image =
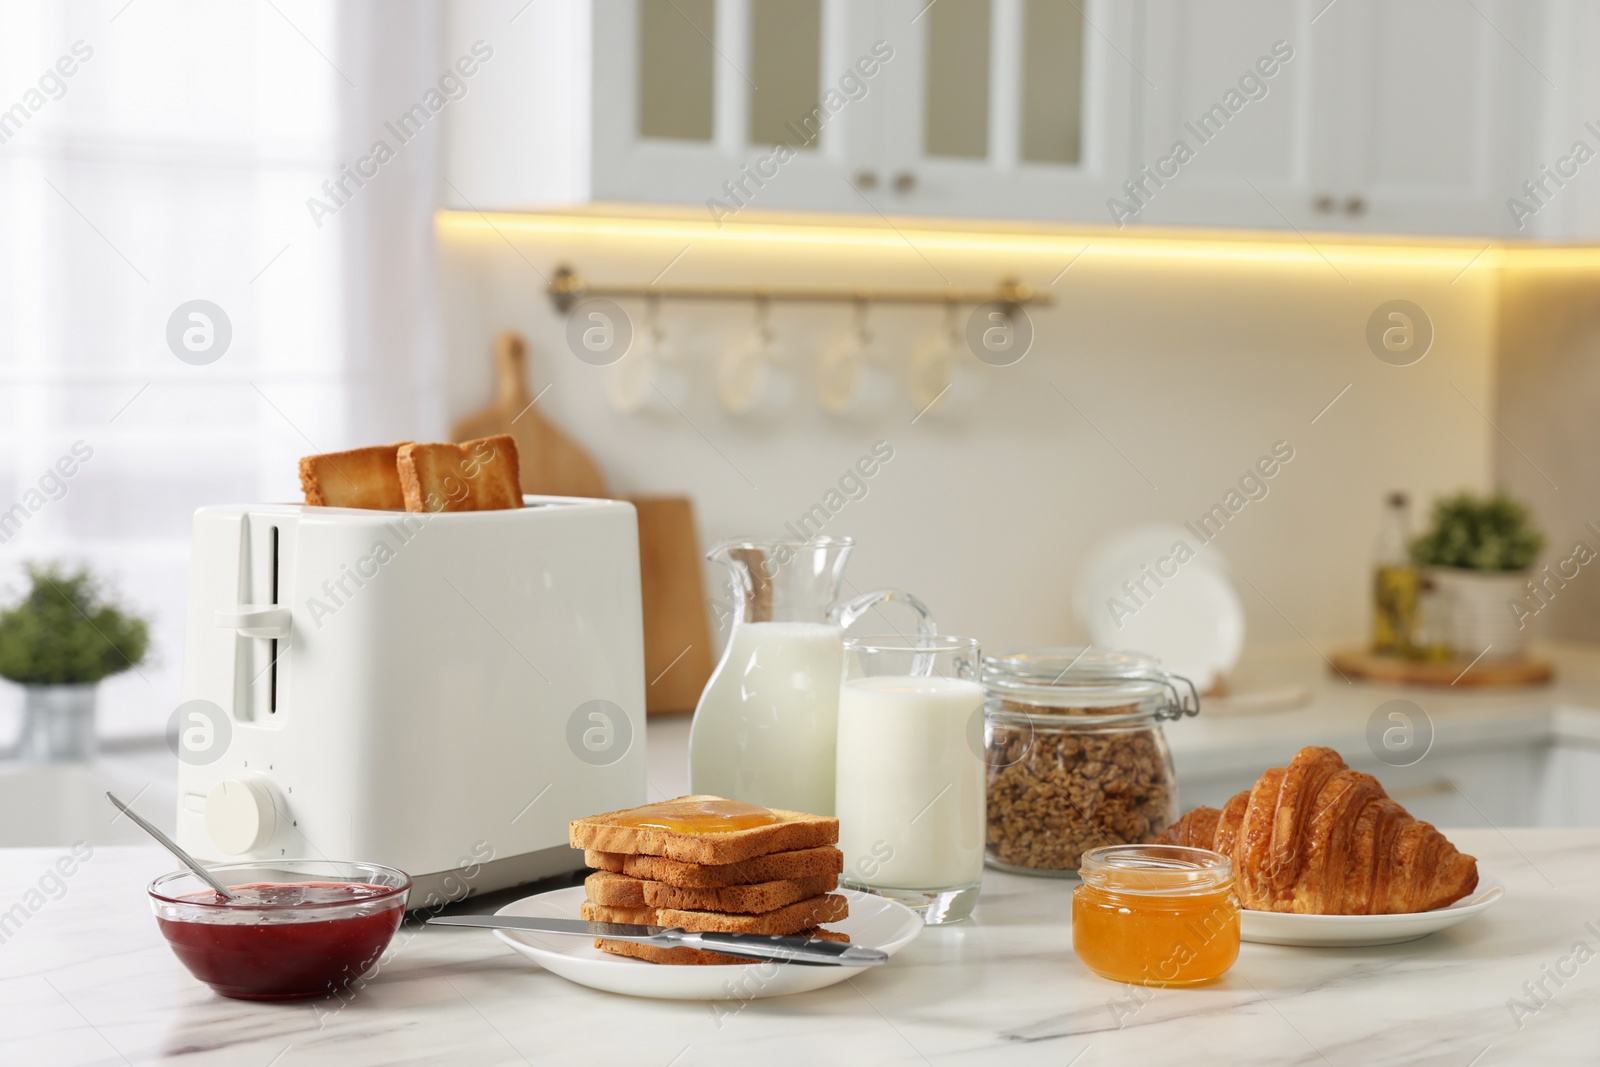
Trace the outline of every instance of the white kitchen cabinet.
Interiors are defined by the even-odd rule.
[[[1538,794],[1537,818],[1533,824],[1543,826],[1593,826],[1600,820],[1600,744],[1591,737],[1567,738],[1553,749],[1543,775]]]
[[[590,0],[586,4],[536,1],[518,14],[519,0],[454,0],[447,21],[451,56],[483,38],[497,49],[468,95],[448,112],[445,199],[450,206],[486,209],[557,207],[612,201],[692,205],[723,218],[744,208],[1080,219],[1099,209],[1127,168],[1131,126],[1132,30],[1127,5],[1095,0],[1079,5],[1042,0],[769,0]]]
[[[1546,51],[1529,53],[1560,90],[1550,92],[1556,101],[1545,123],[1544,146],[1537,164],[1515,178],[1515,190],[1507,193],[1520,201],[1518,236],[1529,238],[1574,238],[1592,241],[1600,236],[1600,184],[1594,173],[1600,170],[1600,66],[1593,61],[1594,43],[1600,39],[1600,5],[1582,0],[1552,0],[1545,37],[1551,44]]]
[[[1583,713],[1584,728],[1575,730],[1544,722],[1514,740],[1464,742],[1448,746],[1437,742],[1424,759],[1409,767],[1394,767],[1377,760],[1356,743],[1337,746],[1351,767],[1377,777],[1391,796],[1417,818],[1445,827],[1600,826],[1600,728],[1593,724],[1594,713]],[[1234,793],[1251,788],[1261,772],[1256,764],[1186,775],[1182,758],[1178,760],[1182,810],[1202,805],[1221,807]]]
[[[878,118],[882,129],[862,170],[873,186],[864,190],[873,206],[884,212],[951,216],[1094,220],[1104,214],[1106,200],[1127,175],[1133,120],[1135,30],[1131,6],[1123,2],[1020,0],[887,0],[862,7],[875,9],[875,36],[893,43],[898,59],[884,72],[885,98]]]
[[[482,38],[497,49],[469,93],[447,115],[444,199],[449,206],[482,209],[535,209],[613,202],[691,205],[723,219],[744,209],[862,210],[851,182],[884,65],[859,10],[847,0],[590,0],[586,2],[455,0],[449,5],[447,50],[452,56]]]
[[[1555,785],[1546,784],[1559,752],[1563,761],[1573,757],[1541,735],[1519,745],[1467,746],[1446,750],[1437,746],[1419,763],[1409,767],[1392,767],[1349,745],[1339,749],[1352,768],[1377,777],[1388,793],[1414,816],[1439,826],[1460,827],[1556,825],[1594,825],[1600,810],[1576,794],[1576,780],[1568,775]],[[1221,807],[1235,793],[1252,788],[1261,770],[1256,766],[1227,773],[1185,775],[1181,759],[1178,764],[1180,800],[1183,810],[1202,805]]]
[[[1193,154],[1162,187],[1149,180],[1139,222],[1368,232],[1516,236],[1519,230],[1505,202],[1538,167],[1542,127],[1556,91],[1543,69],[1548,2],[1413,0],[1398,4],[1374,0],[1221,0],[1201,6],[1174,0],[1145,0],[1141,59],[1156,88],[1145,86],[1140,165],[1157,169],[1181,140]],[[1274,46],[1293,57],[1272,64]],[[1196,128],[1205,115],[1215,116],[1211,125]]]
[[[1329,134],[1339,147],[1324,181],[1336,197],[1359,197],[1365,212],[1350,219],[1350,228],[1376,232],[1448,233],[1514,236],[1517,230],[1505,202],[1524,178],[1538,169],[1541,125],[1552,86],[1539,66],[1547,4],[1539,2],[1416,0],[1396,4],[1370,0],[1342,0],[1313,29],[1339,35],[1338,54],[1349,59],[1322,77],[1323,91],[1343,102],[1332,110],[1342,125]]]
[[[592,200],[670,203],[703,206],[712,217],[727,218],[746,208],[859,211],[861,204],[849,181],[885,64],[885,49],[875,47],[856,8],[845,0],[599,0],[594,6],[594,93]],[[682,93],[667,107],[661,101],[687,82],[699,91]]]
[[[1328,125],[1328,116],[1313,111],[1320,101],[1311,84],[1321,56],[1303,30],[1307,17],[1302,4],[1271,0],[1216,0],[1203,6],[1176,0],[1150,0],[1141,6],[1141,66],[1155,85],[1142,84],[1142,116],[1134,190],[1118,192],[1112,205],[1102,207],[1102,221],[1169,225],[1328,228],[1313,210],[1314,173],[1328,167],[1328,144],[1313,132]]]
[[[496,48],[463,97],[447,111],[445,200],[456,208],[547,208],[610,202],[687,205],[722,220],[745,208],[1335,231],[1561,237],[1580,210],[1578,198],[1519,230],[1506,202],[1539,172],[1571,111],[1583,66],[1558,39],[1564,26],[1584,21],[1554,0],[1207,0],[695,0],[452,0],[447,21],[451,57],[481,38]]]

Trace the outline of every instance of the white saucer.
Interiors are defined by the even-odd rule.
[[[1250,942],[1295,946],[1374,946],[1398,943],[1420,938],[1463,922],[1485,911],[1504,895],[1503,885],[1494,878],[1480,875],[1478,886],[1472,895],[1446,907],[1427,912],[1384,915],[1310,915],[1243,910],[1241,938]]]
[[[635,996],[683,1000],[749,1000],[800,993],[833,985],[871,968],[753,963],[749,965],[662,965],[600,952],[590,938],[521,931],[496,930],[495,935],[517,952],[570,981],[604,991]],[[890,899],[839,888],[849,902],[849,917],[827,926],[850,936],[852,943],[893,954],[913,940],[923,930],[923,922],[913,911]],[[499,915],[578,918],[586,893],[582,885],[542,893],[518,900],[499,910]]]

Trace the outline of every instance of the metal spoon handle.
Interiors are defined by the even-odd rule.
[[[161,844],[187,867],[227,900],[237,900],[239,895],[223,885],[203,866],[163,832],[138,814],[133,809],[107,790],[106,796],[115,807]]]

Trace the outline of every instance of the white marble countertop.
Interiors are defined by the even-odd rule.
[[[172,865],[156,848],[101,845],[61,889],[42,881],[63,848],[0,848],[0,1064],[421,1064],[618,1063],[630,1067],[757,1062],[1108,1064],[1450,1064],[1600,1063],[1600,962],[1586,962],[1558,986],[1550,975],[1581,941],[1600,956],[1600,830],[1472,829],[1448,833],[1507,886],[1507,899],[1468,924],[1407,945],[1321,951],[1245,944],[1237,966],[1214,987],[1140,994],[1094,977],[1073,958],[1068,928],[1070,883],[989,872],[973,921],[928,931],[888,966],[834,988],[785,999],[719,1006],[631,1000],[574,986],[521,959],[487,933],[405,929],[377,978],[346,1002],[253,1005],[219,998],[191,978],[163,944],[143,893],[144,883]],[[1600,744],[1600,651],[1570,645],[1555,650],[1558,680],[1547,687],[1462,692],[1345,684],[1308,650],[1253,657],[1237,677],[1246,686],[1291,682],[1311,688],[1309,707],[1259,715],[1207,715],[1167,727],[1181,774],[1256,773],[1310,742],[1357,752],[1371,711],[1388,699],[1411,699],[1431,717],[1440,753],[1560,736]],[[686,792],[687,717],[650,723],[650,793],[658,798]],[[1543,1007],[1517,1025],[1510,998]],[[467,902],[463,910],[494,910],[509,896]]]
[[[1547,975],[1574,967],[1576,943],[1600,952],[1600,830],[1462,830],[1449,834],[1507,886],[1505,900],[1466,924],[1412,943],[1378,948],[1310,950],[1246,944],[1234,969],[1211,987],[1142,993],[1095,978],[1073,956],[1068,925],[1070,882],[989,873],[973,920],[927,931],[889,965],[828,989],[787,998],[721,1006],[628,999],[572,985],[517,956],[486,932],[403,929],[392,960],[350,1000],[257,1005],[220,998],[192,979],[162,942],[142,891],[148,878],[172,866],[154,847],[102,847],[0,943],[0,1062],[24,1065],[179,1064],[293,1067],[304,1064],[623,1064],[634,1067],[751,1062],[770,1064],[1220,1064],[1228,1067],[1296,1063],[1359,1067],[1406,1063],[1486,1067],[1498,1064],[1594,1064],[1600,1056],[1600,962],[1588,961],[1558,985]],[[17,849],[0,852],[0,910],[27,900],[59,850]],[[1507,1002],[1541,981],[1550,995],[1519,1024]]]

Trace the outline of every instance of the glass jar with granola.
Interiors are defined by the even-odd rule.
[[[984,660],[987,805],[986,858],[988,865],[1011,872],[1060,877],[1076,877],[1082,852],[1103,845],[1150,843],[1178,816],[1177,782],[1161,722],[1199,713],[1199,696],[1190,681],[1162,670],[1157,660],[1139,653],[1080,648],[1045,648],[992,654]]]

